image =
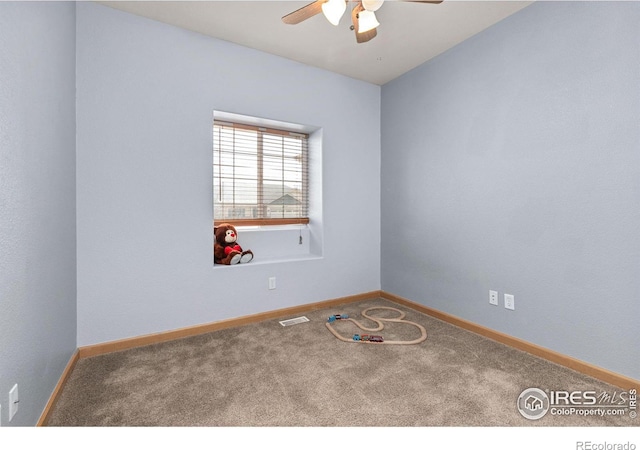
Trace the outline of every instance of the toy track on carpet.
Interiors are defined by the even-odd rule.
[[[403,319],[406,315],[403,311],[390,307],[371,307],[366,309],[361,313],[363,317],[377,323],[378,326],[374,328],[368,328],[346,315],[333,315],[329,317],[325,325],[334,336],[340,340],[346,342],[366,344],[387,345],[407,345],[418,344],[426,340],[427,336],[426,330],[422,325]],[[415,340],[407,341],[387,341],[380,335],[356,334],[351,338],[345,338],[336,331],[332,325],[336,321],[342,321],[350,321],[363,331],[372,332],[378,332],[384,329],[384,322],[388,322],[408,324],[417,327],[421,332],[421,336]],[[369,311],[378,309],[389,310],[394,311],[400,314],[397,318],[387,318],[373,317],[367,314]]]

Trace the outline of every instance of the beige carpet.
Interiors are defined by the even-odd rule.
[[[277,319],[193,337],[79,360],[49,418],[49,426],[370,426],[378,427],[399,426],[415,427],[436,426],[638,426],[638,420],[627,417],[559,416],[548,414],[536,421],[524,418],[517,409],[517,399],[523,390],[534,387],[544,390],[587,390],[612,394],[622,390],[382,299],[377,299],[306,313],[310,322],[282,328]],[[330,314],[348,314],[366,324],[359,312],[371,306],[391,306],[407,312],[406,319],[424,325],[428,334],[426,341],[416,345],[364,345],[340,341],[327,330],[325,323]],[[390,340],[412,340],[420,335],[415,327],[387,322],[380,334]],[[335,329],[347,336],[361,332],[348,322],[335,322]]]

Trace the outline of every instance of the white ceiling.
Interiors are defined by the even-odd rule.
[[[440,4],[426,4],[387,0],[376,13],[381,24],[377,30],[377,37],[366,43],[358,44],[350,27],[351,23],[349,11],[356,5],[351,0],[339,25],[335,27],[319,14],[297,25],[286,25],[281,21],[281,17],[313,1],[286,1],[202,0],[197,1],[118,1],[98,2],[115,8],[287,58],[354,78],[381,85],[399,76],[532,3],[512,0],[492,1],[477,0],[473,1],[447,0]]]

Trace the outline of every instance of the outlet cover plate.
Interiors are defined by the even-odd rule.
[[[506,309],[515,310],[515,302],[514,295],[509,294],[505,294],[504,296],[505,306]]]
[[[18,386],[16,383],[9,392],[9,415],[8,420],[11,421],[16,413],[18,412],[19,402],[18,390]]]
[[[498,292],[493,290],[490,290],[489,293],[489,303],[492,305],[498,306]]]

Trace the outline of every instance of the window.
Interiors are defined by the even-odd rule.
[[[252,225],[304,224],[309,222],[308,191],[308,135],[286,130],[267,128],[252,125],[214,120],[213,130],[214,140],[213,164],[214,200],[214,222],[217,224],[228,221],[237,226]]]

